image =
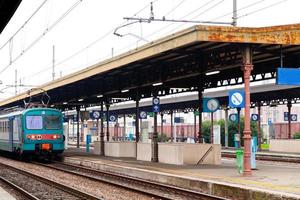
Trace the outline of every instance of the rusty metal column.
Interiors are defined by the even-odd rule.
[[[198,135],[198,143],[202,143],[202,129],[201,131],[202,123],[202,108],[203,100],[203,96],[202,91],[203,93],[203,88],[198,88],[198,97],[199,103],[198,107],[199,115],[199,119],[198,128],[199,126]]]
[[[288,110],[288,139],[291,139],[291,109],[292,105],[290,99],[287,104]]]
[[[257,133],[258,143],[258,151],[261,151],[261,105],[259,101],[257,105],[258,107],[258,116],[259,116],[258,120],[257,124],[258,122],[258,129]]]
[[[196,144],[197,137],[196,128],[197,128],[196,121],[197,123],[196,111],[195,113],[196,108],[194,111],[194,140]]]
[[[171,123],[171,142],[174,142],[174,138],[173,125],[173,112],[171,109],[170,113]]]
[[[225,111],[225,148],[228,148],[228,110],[229,110],[226,106]]]
[[[163,117],[164,115],[161,111],[161,137],[163,133]]]
[[[80,115],[79,117],[80,113],[80,107],[78,107],[80,106],[76,107],[77,114],[76,118],[77,117],[76,121],[77,119],[77,148],[81,147],[80,146],[79,141],[80,134],[79,125]]]
[[[241,146],[241,137],[240,122],[240,114],[241,108],[238,107],[237,109],[238,121],[237,120],[238,126],[238,135],[240,139],[238,142],[238,148],[242,147]]]
[[[110,106],[108,102],[107,102],[105,106],[106,106],[106,116],[107,128],[106,137],[106,141],[109,141],[109,135],[110,137],[109,130],[109,108]]]
[[[251,176],[252,174],[251,167],[251,163],[250,159],[251,155],[251,139],[250,118],[250,80],[251,72],[253,68],[252,61],[252,51],[251,47],[248,45],[244,47],[243,52],[243,66],[242,68],[244,76],[245,102],[245,110],[244,131],[244,138],[243,136],[244,142],[244,168],[243,175],[246,176]]]
[[[136,143],[140,142],[139,141],[139,99],[140,101],[139,96],[137,93],[136,100],[136,104],[135,117],[136,115],[135,124],[135,129]]]
[[[213,116],[213,112],[211,112],[211,132],[210,139],[210,143],[213,144],[214,137],[213,133],[214,135],[213,126],[213,118],[214,120]]]
[[[101,120],[100,124],[101,122],[100,133],[100,155],[103,156],[105,155],[104,148],[105,150],[104,145],[104,117],[103,112],[104,114],[103,109],[103,101],[101,101],[101,112],[100,114]]]

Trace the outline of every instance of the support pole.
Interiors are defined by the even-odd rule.
[[[242,69],[244,74],[244,78],[245,100],[245,111],[244,132],[244,138],[243,136],[244,142],[244,168],[243,175],[246,176],[250,176],[252,175],[251,166],[250,155],[251,157],[251,139],[250,118],[250,80],[251,72],[253,68],[252,61],[252,51],[251,47],[249,45],[245,46],[242,52],[243,54],[243,65]]]
[[[261,104],[259,101],[257,105],[258,107],[258,114],[259,118],[257,124],[258,122],[258,132],[257,130],[258,134],[257,132],[258,136],[258,151],[261,151]]]
[[[228,148],[228,110],[229,110],[226,106],[225,111],[225,148]]]
[[[232,24],[233,26],[237,26],[237,0],[233,0],[233,12],[232,21],[233,19]]]
[[[197,136],[197,131],[196,133],[197,124],[196,126],[197,120],[196,113],[194,110],[194,140],[196,144]]]
[[[106,137],[106,141],[109,141],[110,134],[109,131],[109,103],[107,102],[105,106],[106,106],[106,118],[107,126]]]
[[[214,135],[213,126],[213,112],[211,112],[211,132],[210,139],[210,143],[213,144],[214,137],[213,133]]]
[[[136,115],[135,124],[135,129],[136,143],[140,142],[139,141],[139,99],[140,101],[139,96],[137,93],[136,100],[136,104],[135,117]]]
[[[154,129],[152,141],[153,151],[152,150],[153,155],[152,153],[152,157],[151,161],[154,162],[158,162],[158,143],[157,138],[158,140],[157,125],[157,112],[154,112]],[[157,97],[155,96],[154,96],[155,98]]]
[[[105,155],[104,148],[105,150],[104,145],[104,116],[103,105],[104,107],[103,103],[104,104],[102,100],[101,102],[101,115],[100,113],[101,119],[101,123],[100,138],[100,155],[103,156]]]
[[[163,133],[163,118],[164,114],[162,112],[160,113],[161,117],[161,137]]]
[[[174,129],[173,124],[174,120],[173,119],[173,112],[171,109],[170,113],[171,123],[171,142],[174,142],[174,132],[173,127]]]
[[[79,139],[80,135],[79,125],[80,123],[79,119],[80,121],[80,115],[79,117],[80,113],[80,107],[78,107],[80,106],[76,107],[77,115],[77,148],[81,147],[80,146],[79,141],[80,143]]]
[[[241,129],[240,124],[240,114],[241,108],[238,107],[237,110],[238,120],[237,124],[238,122],[238,135],[240,139],[238,142],[238,148],[242,147],[241,146],[241,140],[242,136],[241,138],[241,132],[240,127]]]
[[[288,139],[291,139],[291,109],[292,105],[290,100],[289,100],[287,105],[288,109]]]
[[[202,112],[203,96],[203,90],[202,86],[199,86],[198,91],[198,98],[199,102],[198,107],[199,114],[199,118],[198,129],[199,127],[198,134],[198,143],[202,143],[203,142],[202,129],[201,131],[202,123]]]
[[[124,114],[123,119],[124,119],[123,124],[124,122],[123,129],[123,138],[125,142],[126,134],[126,114]]]

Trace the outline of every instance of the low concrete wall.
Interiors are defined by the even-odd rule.
[[[100,155],[101,146],[101,142],[99,141],[94,141],[94,147],[93,154]]]
[[[151,161],[152,154],[151,151],[151,143],[143,143],[139,142],[137,146],[137,160],[146,161]]]
[[[270,139],[270,144],[269,149],[270,151],[279,152],[297,153],[300,153],[300,140],[296,139]]]
[[[118,157],[136,157],[136,143],[132,142],[105,142],[105,156]]]
[[[177,143],[159,143],[158,146],[159,150],[158,151],[158,158],[159,162],[163,163],[172,164],[182,165],[185,164],[190,164],[194,165],[196,164],[203,158],[201,162],[198,164],[212,164],[217,165],[221,164],[221,145],[217,144],[197,144]]]

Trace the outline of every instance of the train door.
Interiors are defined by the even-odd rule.
[[[13,150],[13,125],[14,117],[10,117],[9,120],[8,125],[9,139],[9,145],[8,143],[9,147],[8,150],[12,152]]]

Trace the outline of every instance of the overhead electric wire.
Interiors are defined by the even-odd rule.
[[[22,56],[30,49],[42,38],[49,32],[71,12],[76,7],[84,0],[79,0],[74,4],[62,15],[49,27],[45,29],[43,33],[38,37],[24,50],[17,56],[12,60],[12,62],[7,65],[2,69],[0,71],[0,76],[8,67],[12,66],[10,65],[19,59]]]
[[[115,26],[114,28],[102,35],[98,38],[92,42],[88,44],[88,45],[72,54],[65,58],[61,60],[56,63],[55,62],[55,66],[58,66],[73,58],[91,47],[100,41],[104,39],[111,34],[112,34],[115,29]],[[52,63],[49,63],[49,65],[41,70],[33,74],[23,77],[24,78],[33,77],[46,71],[50,70],[52,67]],[[148,4],[136,12],[133,16],[133,17],[136,16],[150,6],[150,4]],[[126,24],[125,22],[122,22],[119,26]],[[152,1],[153,4],[158,1],[160,0],[154,0],[156,1]]]
[[[279,1],[270,5],[264,7],[259,9],[245,14],[237,17],[237,19],[244,17],[246,17],[250,15],[254,14],[263,10],[268,9],[275,6],[280,4],[288,0],[282,0],[280,1]]]
[[[35,15],[44,5],[48,0],[44,0],[43,3],[40,4],[40,5],[30,16],[17,31],[0,47],[0,50],[2,50],[10,41],[11,40],[23,29],[26,25]]]
[[[251,7],[261,3],[267,0],[260,0],[258,1],[257,1],[241,8],[237,9],[237,12]],[[208,21],[213,21],[233,14],[233,10],[232,12],[229,12],[225,14],[219,16]]]

